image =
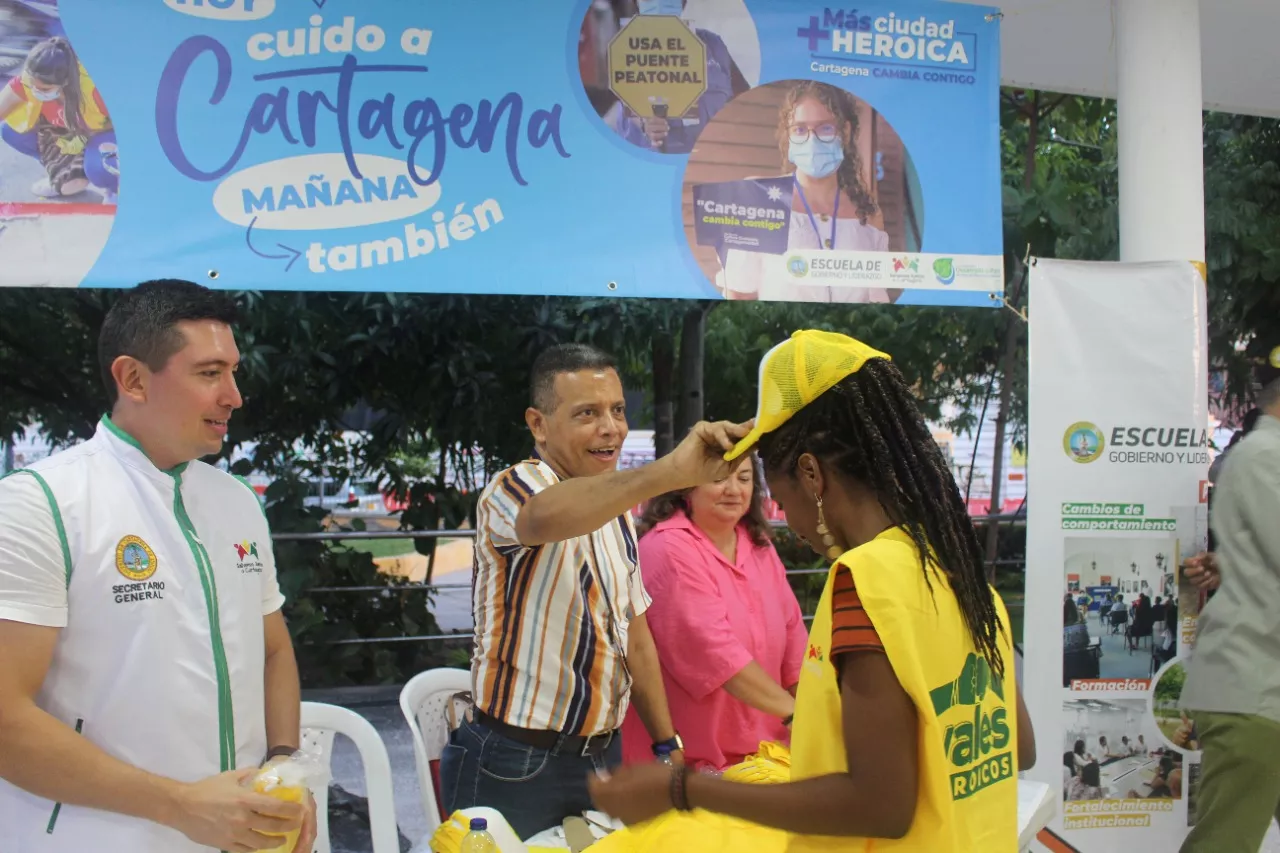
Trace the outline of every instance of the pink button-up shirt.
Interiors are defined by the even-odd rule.
[[[780,720],[740,702],[723,689],[724,683],[753,660],[772,678],[787,690],[798,682],[807,640],[801,609],[786,579],[785,570],[772,544],[755,546],[744,525],[738,525],[737,560],[732,564],[683,512],[657,525],[638,542],[643,583],[653,600],[646,617],[658,651],[666,694],[673,722],[685,742],[687,763],[723,769],[754,753],[762,740],[786,741],[789,733]],[[651,739],[632,706],[622,728],[625,763],[652,762]]]

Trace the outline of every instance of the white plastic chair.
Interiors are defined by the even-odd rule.
[[[400,707],[413,736],[415,762],[423,808],[430,832],[434,832],[440,823],[439,795],[430,763],[439,759],[451,733],[453,724],[461,721],[469,702],[472,684],[470,671],[456,668],[437,668],[422,672],[412,678],[403,688],[400,695]]]
[[[340,733],[353,741],[360,756],[365,776],[373,853],[400,853],[399,834],[395,813],[392,770],[386,746],[374,726],[362,716],[346,708],[322,703],[302,702],[301,718],[303,749],[318,751],[328,763],[332,760],[334,736]],[[320,790],[313,790],[317,805],[318,829],[314,853],[331,853],[328,819],[328,785],[323,785]]]

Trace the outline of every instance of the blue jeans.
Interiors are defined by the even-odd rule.
[[[615,768],[622,763],[621,734],[616,734],[606,750],[597,756],[583,756],[571,748],[563,751],[538,749],[501,735],[474,721],[464,720],[443,750],[439,766],[442,804],[446,813],[477,806],[494,808],[501,813],[521,839],[526,839],[592,807],[587,788],[588,777],[598,770]]]

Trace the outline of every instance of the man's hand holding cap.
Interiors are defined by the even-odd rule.
[[[875,358],[889,359],[888,355],[845,335],[817,330],[799,330],[763,355],[760,366],[757,413],[751,422],[752,428],[724,458],[733,461],[754,447],[763,435],[773,432],[806,406],[849,375],[861,369],[868,360]]]
[[[693,428],[668,457],[671,472],[677,483],[673,485],[673,489],[687,488],[717,481],[726,478],[736,466],[725,459],[738,441],[749,433],[753,425],[752,421],[740,424],[725,421],[711,422],[702,421],[696,424]]]

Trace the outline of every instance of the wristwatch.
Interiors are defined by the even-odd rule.
[[[660,747],[666,747],[672,752],[684,750],[684,743],[678,731],[668,740],[653,743],[651,748],[654,754],[657,755]]]
[[[291,756],[298,751],[296,747],[279,745],[272,748],[267,752],[262,761],[260,766],[264,766],[273,759],[279,757],[287,757]]]

